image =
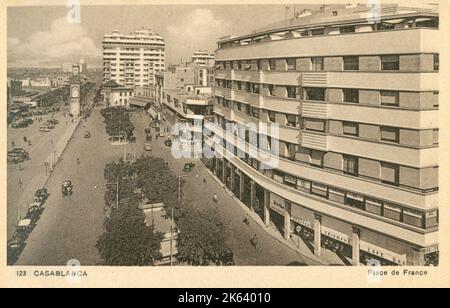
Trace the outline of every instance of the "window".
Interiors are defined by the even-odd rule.
[[[345,204],[346,204],[352,207],[359,208],[357,209],[365,210],[365,208],[364,197],[361,195],[349,192],[346,193]]]
[[[399,106],[399,92],[389,91],[381,91],[381,105],[384,106]]]
[[[295,71],[296,69],[296,59],[294,58],[288,58],[287,61],[287,69],[290,70]]]
[[[359,103],[359,90],[355,89],[343,89],[343,96],[344,102],[351,103]]]
[[[296,98],[297,96],[297,88],[293,86],[288,86],[286,87],[287,93],[287,97],[290,98]]]
[[[340,33],[351,33],[355,32],[355,26],[346,26],[338,28],[340,29]]]
[[[365,205],[366,211],[380,216],[382,215],[382,209],[383,205],[381,201],[374,199],[370,198],[366,198],[365,201]]]
[[[358,174],[359,168],[358,163],[358,159],[357,157],[349,156],[344,155],[344,161],[343,170],[345,174],[347,174],[357,176]]]
[[[397,221],[401,221],[401,208],[397,206],[392,204],[384,203],[384,217]]]
[[[247,92],[251,92],[251,87],[252,89],[251,84],[252,83],[247,82],[246,85],[246,90]]]
[[[359,135],[359,127],[358,123],[350,122],[343,122],[343,133],[344,135],[357,136]]]
[[[276,122],[276,113],[273,111],[269,111],[268,113],[269,121],[272,122]]]
[[[238,90],[242,90],[242,82],[241,81],[237,81],[236,83],[237,87]]]
[[[235,108],[240,112],[242,110],[242,106],[241,102],[237,102],[236,100],[235,104]]]
[[[328,193],[327,191],[327,187],[328,186],[317,183],[312,182],[311,189],[311,193],[317,195],[327,198]]]
[[[242,61],[237,61],[237,67],[240,71],[242,68]]]
[[[252,84],[252,93],[254,93],[259,94],[260,92],[260,85],[258,84]]]
[[[433,143],[434,145],[438,145],[439,143],[439,129],[433,129]]]
[[[416,27],[421,27],[434,28],[438,28],[439,23],[438,18],[416,18]]]
[[[323,164],[324,152],[323,152],[316,150],[311,150],[311,158],[310,162],[311,164],[319,167],[323,167]]]
[[[439,54],[434,54],[433,57],[434,66],[434,70],[437,71],[439,70]]]
[[[381,179],[383,183],[398,185],[399,181],[399,167],[400,166],[389,163],[381,163]]]
[[[276,70],[276,61],[273,59],[268,60],[269,62],[269,69],[272,70]]]
[[[314,131],[324,132],[325,130],[325,122],[324,120],[316,119],[305,119],[304,122],[304,126],[305,130]]]
[[[343,57],[343,62],[344,70],[359,70],[359,57],[355,56],[349,56],[347,57]]]
[[[325,88],[304,88],[303,91],[303,99],[306,100],[321,101],[325,101]]]
[[[398,143],[399,141],[399,130],[398,128],[390,127],[381,127],[381,139],[382,141],[386,141]]]
[[[296,127],[297,125],[297,116],[293,115],[288,115],[290,114],[286,115],[286,120],[287,124],[286,124],[287,126]]]
[[[251,116],[258,119],[260,118],[260,110],[256,108],[251,108]]]
[[[312,67],[312,71],[323,71],[324,69],[324,64],[323,57],[313,57],[315,58],[311,58]]]
[[[410,225],[421,228],[423,227],[424,215],[424,213],[416,210],[410,209],[405,209],[407,208],[403,209],[403,222]]]
[[[269,96],[274,96],[274,85],[267,85],[268,92]]]
[[[395,55],[391,56],[381,56],[381,69],[384,70],[399,70],[399,56]]]

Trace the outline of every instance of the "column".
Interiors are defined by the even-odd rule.
[[[291,208],[291,203],[287,202],[285,202],[284,221],[284,237],[286,240],[290,240],[291,226],[291,214],[290,216]]]
[[[243,172],[241,170],[240,177],[240,195],[239,197],[242,202],[244,198],[245,188],[244,184],[245,182],[245,176]]]
[[[314,214],[314,253],[316,256],[320,256],[322,248],[321,247],[321,215],[317,214]]]
[[[421,266],[425,266],[425,253],[424,249],[413,249],[413,264],[408,264],[406,265]]]
[[[266,226],[269,226],[270,224],[270,195],[269,191],[265,190],[264,191],[264,222]]]
[[[225,185],[226,187],[227,181],[227,162],[225,158],[223,158],[222,171],[223,172],[222,177],[223,182]]]
[[[236,167],[232,164],[231,165],[231,190],[234,194],[235,180],[235,171]]]
[[[256,202],[256,184],[252,179],[251,182],[251,187],[250,204],[251,210],[254,211],[254,207]]]
[[[360,229],[355,227],[353,227],[352,240],[352,265],[355,266],[359,266],[360,262]]]

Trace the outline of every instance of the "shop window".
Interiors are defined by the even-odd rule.
[[[324,62],[323,57],[313,57],[315,58],[311,58],[312,67],[312,71],[323,71],[324,69]]]
[[[399,166],[390,163],[386,163],[382,162],[381,165],[381,179],[383,183],[398,185],[399,183]]]
[[[357,157],[344,155],[343,158],[344,156],[343,170],[345,174],[354,175],[352,176],[357,176],[359,171],[358,159]]]
[[[402,217],[401,212],[401,208],[398,206],[391,204],[384,203],[384,205],[383,216],[390,219],[400,222]]]
[[[381,140],[384,141],[392,142],[397,143],[399,142],[399,129],[394,127],[381,127]]]
[[[295,71],[296,69],[296,59],[294,58],[288,58],[287,61],[287,69],[290,71]]]
[[[304,100],[321,101],[325,101],[325,88],[304,88],[303,91],[303,98]]]
[[[357,208],[361,210],[365,210],[365,206],[364,197],[361,195],[349,192],[346,193],[345,204],[355,208]]]
[[[439,70],[439,54],[434,54],[433,57],[434,70],[437,71]]]
[[[356,136],[356,138],[359,134],[359,125],[358,123],[350,122],[343,122],[343,134],[345,135],[352,136]]]
[[[399,92],[393,91],[381,91],[381,105],[384,106],[388,106],[395,107],[399,106]]]
[[[292,86],[288,86],[286,87],[287,93],[287,97],[290,98],[295,98],[293,99],[297,98],[297,87]]]
[[[399,70],[399,56],[397,55],[391,55],[387,56],[381,56],[381,70]]]
[[[269,120],[269,121],[275,123],[276,121],[276,113],[274,111],[270,111],[268,112]]]
[[[328,190],[326,185],[321,184],[313,182],[312,181],[311,189],[311,193],[319,196],[327,198],[328,196]]]
[[[342,33],[354,33],[355,31],[355,26],[344,26],[339,28],[341,34]]]
[[[423,18],[416,18],[416,27],[434,28],[438,28],[439,24],[439,22],[438,18],[429,18],[425,17]]]
[[[347,57],[343,57],[343,66],[344,70],[359,70],[359,57],[355,56],[349,56]]]
[[[344,102],[351,103],[359,103],[359,90],[357,89],[343,89],[343,92]]]

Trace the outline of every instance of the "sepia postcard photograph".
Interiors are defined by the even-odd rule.
[[[184,2],[54,0],[50,1],[7,1],[2,7],[2,112],[2,159],[1,246],[2,257],[0,286],[48,285],[68,287],[86,284],[90,286],[144,284],[148,277],[164,277],[164,284],[172,286],[168,277],[180,276],[184,286],[202,284],[205,288],[234,281],[236,286],[295,287],[321,283],[340,286],[344,282],[380,286],[386,278],[390,284],[408,283],[449,286],[448,249],[448,170],[448,106],[443,106],[448,100],[448,3],[444,1],[386,1]],[[268,302],[268,297],[254,295],[255,302]],[[357,275],[355,281],[345,275]]]

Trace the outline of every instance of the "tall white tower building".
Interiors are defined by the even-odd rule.
[[[165,43],[163,37],[148,29],[140,29],[128,35],[122,34],[116,30],[111,34],[106,34],[102,42],[103,46],[103,81],[113,80],[121,85],[139,87],[146,87],[154,84],[154,73],[165,70]]]

